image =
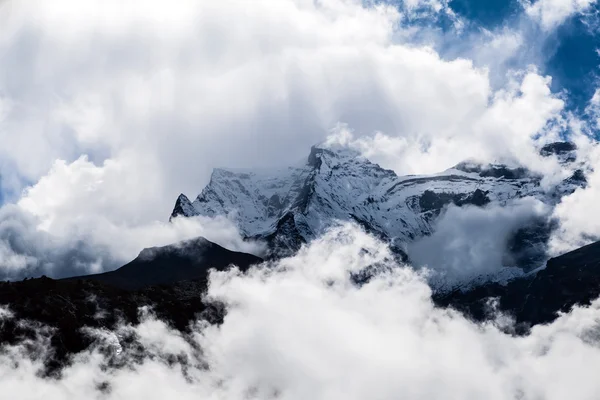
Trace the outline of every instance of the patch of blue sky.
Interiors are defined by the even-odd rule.
[[[549,34],[526,16],[520,0],[452,0],[447,2],[448,10],[444,12],[434,13],[424,8],[405,23],[426,28],[416,32],[411,39],[422,42],[432,43],[443,58],[469,57],[469,52],[474,44],[475,39],[482,31],[497,32],[507,29],[519,32],[523,41],[522,49],[511,59],[507,59],[503,67],[507,70],[511,69],[525,69],[529,63],[534,63],[542,74],[546,74],[552,76],[552,90],[563,95],[567,109],[585,119],[584,111],[600,82],[600,7],[597,3],[583,15],[573,16]],[[379,2],[393,4],[404,10],[404,0],[383,0]],[[457,30],[456,20],[461,20],[460,30]]]

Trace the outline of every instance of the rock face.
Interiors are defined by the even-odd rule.
[[[227,215],[235,221],[244,236],[266,240],[273,256],[287,255],[296,251],[302,244],[316,237],[337,221],[354,221],[370,232],[388,241],[401,253],[408,242],[432,233],[435,221],[444,207],[450,204],[483,206],[493,201],[502,204],[517,198],[532,196],[550,205],[557,203],[561,196],[586,183],[581,172],[551,188],[541,187],[541,178],[523,168],[494,164],[486,165],[464,162],[438,174],[417,176],[397,176],[393,171],[384,169],[349,148],[323,145],[313,147],[304,165],[273,171],[247,171],[214,169],[210,182],[192,203],[183,195],[178,199],[172,215],[186,217]],[[574,147],[571,143],[554,143],[543,148],[541,153],[549,157],[557,157],[566,164],[572,164]]]

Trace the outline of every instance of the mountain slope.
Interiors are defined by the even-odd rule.
[[[222,247],[203,238],[194,239],[162,247],[144,249],[137,258],[117,270],[95,275],[88,275],[83,278],[101,282],[124,289],[137,289],[153,285],[170,284],[180,281],[193,280],[206,280],[210,269],[222,270],[233,264],[243,270],[254,264],[260,263],[262,259],[250,254],[231,251]],[[82,277],[67,278],[71,280],[82,278]]]

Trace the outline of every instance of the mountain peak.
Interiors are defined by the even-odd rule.
[[[228,216],[238,227],[242,235],[267,241],[271,254],[288,254],[319,235],[338,221],[353,221],[371,233],[392,243],[400,250],[416,239],[433,233],[437,219],[448,204],[481,206],[493,202],[505,203],[513,199],[531,196],[551,205],[560,200],[560,196],[582,185],[582,179],[565,181],[558,187],[546,190],[539,185],[540,177],[522,168],[496,164],[462,163],[449,170],[433,175],[398,176],[394,171],[384,169],[365,158],[357,150],[347,146],[343,140],[331,141],[312,146],[306,165],[267,171],[215,170],[210,182],[192,203],[182,194],[178,199],[172,215]],[[554,151],[568,151],[558,144]]]
[[[316,167],[320,166],[322,157],[325,157],[340,161],[358,158],[362,155],[356,150],[347,146],[335,143],[324,142],[319,144],[312,146],[308,159],[309,166]]]
[[[194,209],[192,203],[187,196],[182,193],[178,197],[174,208],[169,220],[171,220],[176,217],[181,216],[188,216],[193,215]]]

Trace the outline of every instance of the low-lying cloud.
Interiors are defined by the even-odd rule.
[[[222,301],[227,305],[227,314],[221,326],[197,323],[191,335],[178,333],[148,314],[139,326],[124,325],[115,332],[90,332],[98,338],[99,350],[78,354],[59,379],[43,378],[36,374],[41,361],[32,359],[23,346],[5,347],[0,356],[0,387],[15,400],[43,397],[54,400],[71,398],[128,399],[200,398],[217,399],[384,399],[401,397],[407,399],[548,399],[595,399],[600,388],[596,373],[600,365],[599,329],[600,303],[595,302],[588,308],[577,308],[548,325],[534,327],[528,336],[515,337],[505,333],[494,322],[476,324],[454,311],[436,308],[432,302],[430,289],[423,277],[405,266],[395,265],[387,247],[358,229],[348,225],[333,230],[294,256],[269,266],[258,267],[243,275],[236,270],[212,274],[208,297]],[[375,264],[382,268],[368,283],[358,287],[349,275]],[[144,347],[143,357],[130,348],[119,339],[131,335]],[[119,368],[106,367],[112,357],[112,365],[127,365]]]
[[[264,249],[261,243],[244,239],[233,222],[225,217],[212,218],[199,216],[192,218],[176,218],[169,222],[146,223],[133,226],[125,225],[99,214],[90,215],[86,218],[73,216],[74,220],[62,219],[64,230],[52,230],[48,228],[43,217],[32,213],[19,206],[9,204],[0,208],[0,257],[2,268],[0,272],[0,280],[13,280],[44,275],[54,278],[91,274],[115,269],[130,261],[137,256],[141,249],[172,244],[180,241],[199,237],[203,237],[231,250],[261,255]]]
[[[492,203],[484,207],[449,205],[434,224],[434,231],[432,235],[423,237],[408,245],[408,255],[415,266],[429,268],[434,274],[433,278],[444,281],[448,284],[455,284],[467,282],[479,276],[492,276],[501,272],[503,268],[520,266],[515,254],[511,252],[511,239],[518,230],[543,221],[549,217],[550,207],[532,197],[511,201],[506,204]],[[540,265],[529,266],[531,269],[544,266],[545,243],[542,239],[540,243],[528,243],[529,250],[541,253]]]

